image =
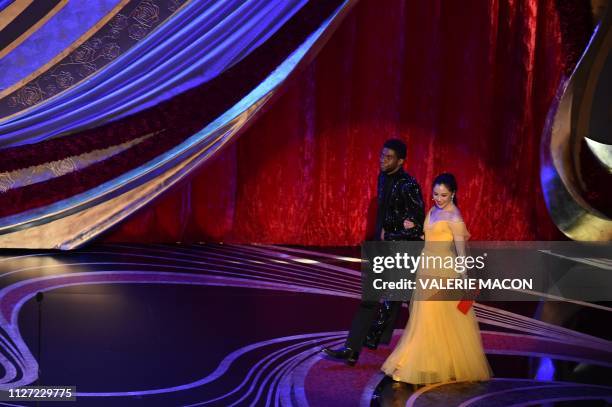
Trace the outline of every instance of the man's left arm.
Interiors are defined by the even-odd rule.
[[[399,191],[405,206],[404,211],[405,215],[404,220],[409,220],[414,223],[414,227],[407,229],[402,229],[397,232],[385,234],[385,240],[419,240],[423,234],[423,226],[425,215],[423,200],[421,191],[419,185],[415,182],[410,182],[402,185]]]

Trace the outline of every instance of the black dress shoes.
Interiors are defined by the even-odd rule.
[[[335,359],[342,360],[346,361],[347,365],[354,366],[359,358],[359,352],[353,350],[353,349],[346,347],[342,347],[337,349],[327,348],[323,349],[323,353],[328,356]]]
[[[363,343],[363,345],[372,350],[377,350],[382,334],[382,329],[371,329]]]

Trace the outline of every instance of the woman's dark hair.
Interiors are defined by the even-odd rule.
[[[442,173],[437,176],[434,180],[432,184],[432,189],[437,185],[444,185],[451,193],[455,194],[454,200],[455,206],[457,203],[457,183],[455,178],[453,174],[449,173]]]

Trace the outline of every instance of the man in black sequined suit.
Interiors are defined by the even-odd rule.
[[[403,166],[406,155],[406,145],[400,140],[392,139],[385,142],[380,157],[380,164],[381,172],[378,179],[377,199],[378,203],[375,239],[389,241],[410,240],[420,240],[423,234],[424,208],[421,190],[415,179],[403,170]],[[333,358],[346,361],[350,365],[354,365],[357,361],[359,354],[364,343],[374,350],[380,342],[386,343],[390,341],[394,326],[401,307],[401,302],[385,302],[381,304],[375,301],[362,301],[353,319],[350,331],[344,346],[337,349],[326,348],[322,352]]]

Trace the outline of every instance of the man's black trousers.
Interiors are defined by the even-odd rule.
[[[353,319],[351,327],[345,346],[350,348],[355,351],[360,351],[367,336],[373,324],[377,320],[379,313],[379,307],[382,305],[377,301],[362,301]],[[399,301],[393,301],[389,303],[390,305],[389,320],[385,329],[382,334],[380,342],[389,344],[392,336],[402,303]]]

